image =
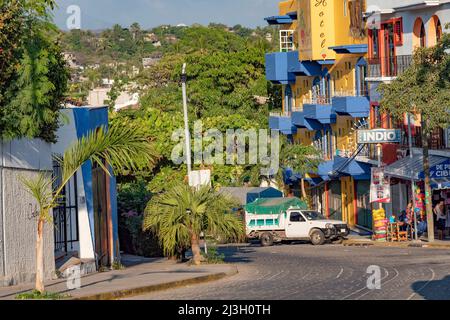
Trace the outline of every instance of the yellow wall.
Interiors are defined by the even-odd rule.
[[[297,143],[305,145],[312,145],[315,134],[315,131],[302,128],[304,129],[299,129],[298,128],[297,133],[294,137],[294,141]]]
[[[297,1],[299,0],[290,0],[288,1],[284,1],[280,2],[279,7],[279,14],[281,15],[285,15],[288,13],[297,11]],[[296,30],[297,28],[297,21],[295,21],[291,24],[287,25],[283,25],[280,29],[281,30]]]
[[[367,38],[359,32],[351,31],[351,12],[348,7],[344,11],[344,1],[340,0],[298,0],[298,28],[299,50],[301,60],[315,60],[336,59],[337,54],[329,48],[333,46],[358,44],[367,43]]]

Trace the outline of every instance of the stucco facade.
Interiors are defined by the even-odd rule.
[[[28,140],[24,139],[1,143],[0,158],[0,265],[0,286],[15,285],[21,283],[34,281],[36,262],[35,246],[37,231],[37,218],[35,217],[36,203],[32,196],[27,192],[21,182],[20,178],[29,179],[35,177],[41,171],[51,174],[52,167],[50,153],[51,148],[49,144],[39,140]],[[46,223],[44,234],[44,255],[45,279],[51,279],[55,270],[53,241],[54,239],[53,226]]]

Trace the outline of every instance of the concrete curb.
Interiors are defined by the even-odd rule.
[[[355,241],[349,240],[351,241],[344,241],[342,246],[352,246],[367,247],[371,246],[376,247],[386,247],[409,248],[422,248],[443,249],[450,250],[450,244],[425,243],[412,243],[408,242],[400,243],[378,242],[370,241]]]
[[[114,291],[79,297],[75,297],[71,300],[116,300],[122,298],[136,296],[148,293],[170,289],[182,287],[189,285],[200,284],[218,280],[238,274],[238,270],[236,266],[232,266],[232,270],[228,272],[224,272],[203,276],[170,282],[127,289],[118,290]]]

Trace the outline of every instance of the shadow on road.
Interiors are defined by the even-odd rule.
[[[422,296],[426,300],[450,300],[450,276],[446,276],[446,277],[440,280],[428,281],[422,281],[416,282],[412,284],[412,288],[416,294]]]
[[[218,247],[218,252],[225,255],[225,262],[230,263],[250,263],[254,261],[251,257],[251,253],[255,253],[255,249],[250,246],[234,246],[230,245],[232,246],[223,246],[219,248]]]

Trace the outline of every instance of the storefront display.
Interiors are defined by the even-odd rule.
[[[374,228],[374,240],[378,242],[386,242],[387,240],[387,233],[388,219],[386,219],[386,213],[384,209],[380,209],[376,210],[373,210]]]

